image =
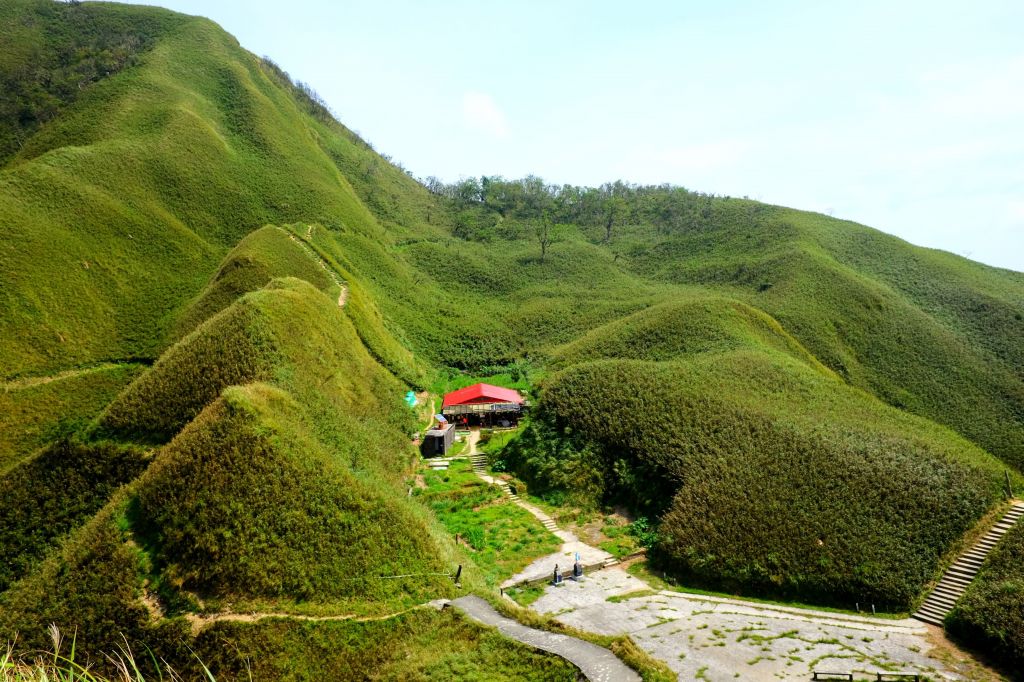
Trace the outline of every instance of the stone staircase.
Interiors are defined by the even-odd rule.
[[[942,627],[946,615],[950,612],[976,575],[987,555],[1011,527],[1024,517],[1024,501],[1014,500],[1011,507],[997,523],[973,546],[954,561],[939,582],[912,617],[923,622]]]

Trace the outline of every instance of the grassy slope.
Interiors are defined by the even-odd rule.
[[[468,460],[455,461],[447,471],[427,471],[422,474],[426,488],[414,490],[413,495],[431,509],[451,535],[456,535],[469,546],[473,561],[483,574],[486,583],[493,587],[525,568],[533,558],[556,553],[562,544],[555,536],[545,530],[529,512],[509,504],[503,493],[494,486],[484,483],[472,470]]]
[[[451,680],[458,679],[500,682],[512,679],[546,680],[571,682],[579,678],[576,668],[563,660],[528,648],[502,636],[494,630],[479,628],[450,609],[443,612],[419,611],[393,620],[360,624],[332,623],[293,624],[281,621],[262,623],[257,625],[219,624],[202,635],[196,646],[202,658],[221,673],[223,679],[249,679],[249,669],[253,679],[294,679]],[[233,641],[234,647],[223,647],[223,641]]]
[[[261,389],[252,387],[227,393],[236,418],[216,418],[227,403],[215,402],[158,456],[158,465],[121,493],[35,570],[2,596],[1,630],[8,639],[21,630],[23,645],[41,644],[40,618],[80,627],[82,646],[94,652],[116,646],[120,632],[183,661],[181,623],[172,619],[153,626],[139,598],[144,589],[159,590],[166,609],[195,608],[191,590],[203,592],[209,606],[223,599],[277,608],[368,611],[451,594],[451,581],[441,576],[381,581],[380,573],[442,573],[464,562],[426,511],[400,496],[394,485],[409,454],[398,383],[380,368],[361,342],[402,377],[423,380],[423,367],[393,336],[370,293],[351,282],[352,323],[309,285],[283,282],[232,303],[234,297],[265,284],[268,276],[293,275],[324,285],[297,253],[284,254],[264,230],[242,244],[225,265],[247,271],[232,279],[224,270],[201,292],[223,254],[244,235],[269,222],[314,222],[372,252],[390,241],[319,144],[317,125],[263,66],[209,21],[177,18],[140,64],[96,85],[32,139],[0,176],[0,209],[6,226],[4,262],[3,375],[40,374],[106,358],[154,357],[190,327],[199,326],[107,410],[99,428],[124,438],[165,441],[231,382],[265,378],[289,393],[260,402]],[[418,649],[427,668],[466,670],[544,666],[563,677],[571,673],[565,665],[485,637],[489,654],[466,653],[430,663],[425,651],[437,638],[432,623],[420,624]],[[333,129],[334,142],[373,160],[374,175],[408,180],[350,136]],[[23,523],[25,533],[73,527],[82,519],[53,515]],[[365,637],[336,627],[331,647],[367,653]],[[472,641],[480,629],[461,624],[458,635]],[[232,375],[199,374],[203,361]],[[204,328],[220,323],[216,334],[202,337]],[[66,292],[75,292],[75,305],[63,305]],[[90,506],[110,494],[100,487]],[[103,486],[119,482],[115,475],[104,475]],[[272,352],[262,354],[254,342],[265,342]],[[471,569],[462,579],[476,585]],[[203,319],[225,307],[204,327]],[[277,635],[272,645],[290,646]]]
[[[315,221],[380,239],[382,230],[311,136],[310,125],[295,103],[233,39],[209,21],[166,14],[174,18],[152,50],[142,55],[140,64],[92,86],[58,118],[38,132],[0,174],[0,229],[5,248],[0,261],[0,301],[7,312],[0,321],[0,374],[43,373],[78,363],[131,356],[154,357],[165,345],[169,330],[186,301],[198,292],[224,255],[241,237],[264,224]]]
[[[0,471],[8,469],[27,458],[33,451],[59,438],[70,435],[83,427],[110,402],[119,391],[140,374],[144,367],[137,364],[103,365],[78,371],[61,378],[43,383],[15,384],[0,390]]]
[[[1019,469],[1024,443],[1024,386],[1018,339],[1024,328],[1024,275],[983,266],[957,257],[921,249],[865,227],[799,211],[775,208],[753,225],[746,220],[741,200],[722,200],[711,228],[667,237],[624,237],[634,271],[665,281],[711,287],[768,312],[822,362],[852,384],[868,390],[891,404],[948,425]]]
[[[274,278],[291,276],[307,281],[322,291],[336,295],[335,286],[329,275],[321,268],[283,228],[268,225],[249,234],[230,251],[209,283],[189,305],[175,324],[174,337],[180,338],[193,330],[201,323],[228,306],[244,294],[261,288]]]
[[[165,581],[210,599],[229,599],[236,607],[247,600],[281,598],[314,603],[344,602],[343,610],[371,611],[397,597],[399,607],[455,593],[451,581],[440,576],[380,581],[380,575],[445,573],[454,570],[456,561],[437,544],[425,519],[403,500],[398,489],[356,476],[347,461],[319,443],[301,407],[282,391],[261,385],[229,389],[162,452],[138,487],[137,527],[152,549]]]
[[[155,627],[137,599],[143,588],[156,592],[170,615],[197,607],[200,596],[208,609],[224,602],[256,608],[338,612],[377,612],[454,594],[453,582],[442,575],[463,561],[425,510],[409,502],[392,482],[400,477],[410,447],[403,437],[398,385],[369,357],[333,300],[298,280],[276,281],[232,304],[169,352],[201,364],[213,351],[195,339],[237,309],[252,308],[252,325],[220,339],[227,345],[261,326],[260,334],[277,342],[265,375],[286,389],[257,384],[229,388],[204,409],[202,391],[196,391],[202,411],[157,456],[154,464],[36,569],[0,599],[0,629],[7,638],[21,631],[25,645],[39,644],[41,616],[81,630],[80,645],[93,653],[116,646],[119,627],[135,642],[146,641],[173,658],[182,635],[171,620]],[[148,401],[179,394],[182,375],[160,362],[124,394]],[[87,603],[100,578],[111,586],[103,599]],[[45,529],[46,518],[23,524],[24,536]],[[414,579],[382,580],[379,576],[403,573],[428,574]],[[127,432],[145,428],[147,413],[139,413]]]

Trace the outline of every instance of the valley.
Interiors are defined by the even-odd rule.
[[[0,556],[0,670],[7,680],[38,680],[31,661],[56,647],[51,623],[62,632],[65,673],[90,665],[96,680],[118,679],[117,657],[131,654],[142,679],[161,679],[171,668],[184,679],[577,680],[580,669],[550,650],[528,646],[473,618],[495,609],[505,630],[549,641],[570,637],[642,679],[809,679],[824,668],[864,676],[911,670],[932,679],[1014,679],[1024,667],[1024,526],[1003,517],[1024,486],[1024,274],[913,245],[869,227],[816,213],[666,185],[553,185],[535,176],[467,178],[454,183],[415,178],[338,120],[312,90],[208,20],[146,6],[13,0],[0,6],[0,124]],[[450,393],[478,383],[519,395],[514,426],[496,418],[459,436],[439,458],[417,452]],[[586,579],[545,586],[555,564],[569,572],[578,552]],[[942,626],[908,619],[921,608]]]

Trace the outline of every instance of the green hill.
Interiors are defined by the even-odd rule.
[[[1000,500],[1006,475],[1020,485],[1024,453],[1024,275],[916,247],[866,227],[796,210],[665,186],[553,187],[534,177],[421,184],[334,119],[316,95],[208,21],[145,6],[17,0],[0,11],[0,177],[0,491],[10,503],[0,515],[0,637],[40,647],[45,624],[77,627],[83,652],[109,651],[125,637],[191,669],[189,647],[240,677],[246,652],[261,652],[256,669],[270,676],[357,676],[378,666],[396,676],[508,675],[528,664],[565,676],[561,664],[498,640],[451,614],[403,610],[456,592],[448,572],[465,565],[464,589],[487,590],[472,559],[412,492],[414,418],[400,397],[470,376],[510,373],[533,380],[536,402],[528,427],[498,455],[535,493],[592,506],[619,502],[648,517],[658,533],[653,553],[665,571],[698,583],[821,602],[856,600],[907,608],[969,528]],[[1013,628],[983,616],[989,600],[1009,613],[1021,603],[998,568],[955,622],[987,646]],[[282,615],[255,623],[219,622],[195,635],[192,623],[234,608]],[[373,622],[296,621],[295,617],[391,615]],[[435,644],[450,635],[454,648],[442,656]]]
[[[933,574],[943,554],[1001,494],[1002,468],[994,458],[942,428],[889,407],[792,357],[755,350],[736,350],[667,362],[625,360],[597,361],[573,366],[548,380],[539,410],[547,417],[504,453],[505,461],[536,491],[570,491],[578,497],[618,501],[661,521],[654,550],[664,567],[702,583],[748,593],[808,598],[824,603],[873,603],[895,610],[906,610]]]

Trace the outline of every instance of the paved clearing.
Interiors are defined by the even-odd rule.
[[[570,636],[530,628],[500,614],[482,598],[471,595],[453,600],[450,604],[477,622],[496,627],[502,635],[532,647],[558,655],[576,665],[591,682],[640,682],[640,676],[628,667],[607,649]]]
[[[539,612],[555,615],[560,622],[588,631],[608,635],[629,634],[637,644],[679,673],[681,680],[808,680],[814,670],[869,673],[885,671],[922,672],[940,679],[963,679],[926,654],[931,648],[927,626],[913,619],[889,620],[667,591],[653,592],[646,583],[614,566],[588,575],[583,583],[566,582],[563,586],[551,587],[530,607]],[[639,596],[609,603],[608,598],[639,592]]]

